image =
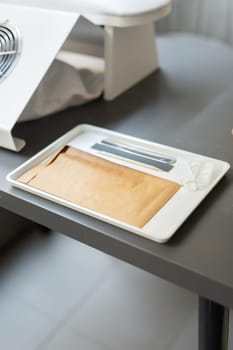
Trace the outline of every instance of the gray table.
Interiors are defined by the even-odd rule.
[[[177,232],[167,244],[161,245],[97,220],[13,188],[4,180],[8,173],[39,150],[77,124],[85,122],[104,127],[224,160],[233,163],[233,137],[230,132],[233,127],[233,51],[214,43],[210,44],[198,39],[175,37],[160,39],[159,48],[162,69],[148,78],[113,102],[105,102],[101,99],[91,104],[74,109],[40,120],[17,125],[14,131],[15,135],[23,137],[27,140],[27,146],[19,155],[5,150],[0,150],[0,206],[42,225],[60,232],[82,242],[190,290],[200,297],[199,337],[200,343],[199,349],[221,349],[225,331],[224,324],[227,320],[228,311],[233,305],[233,174],[231,170]]]

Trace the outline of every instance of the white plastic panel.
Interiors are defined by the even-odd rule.
[[[20,57],[14,69],[8,77],[0,83],[0,146],[14,150],[18,150],[23,147],[23,143],[13,139],[11,135],[11,131],[28,102],[66,39],[76,22],[79,16],[77,13],[60,12],[52,10],[46,10],[34,8],[21,7],[12,5],[0,4],[0,23],[2,23],[7,19],[20,30],[22,38],[22,47]]]
[[[120,0],[116,1],[110,0],[4,0],[14,4],[31,6],[43,8],[50,8],[65,11],[72,11],[80,13],[95,23],[98,24],[114,26],[129,26],[142,24],[154,21],[165,16],[169,13],[171,6],[171,0],[149,0],[145,1],[139,0]]]
[[[169,0],[148,0],[144,1],[140,0],[120,0],[116,1],[106,0],[10,0],[11,3],[22,5],[36,6],[39,7],[49,8],[78,11],[80,13],[88,12],[91,14],[103,14],[119,16],[128,16],[141,15],[155,10],[159,8],[167,5],[172,2]],[[9,4],[9,0],[7,1]]]

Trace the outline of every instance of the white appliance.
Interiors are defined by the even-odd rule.
[[[13,128],[48,69],[80,16],[80,12],[95,23],[104,25],[105,39],[105,70],[104,95],[106,100],[111,100],[158,68],[158,61],[155,47],[154,26],[153,22],[169,13],[171,6],[171,0],[150,0],[146,2],[127,0],[118,2],[94,0],[84,1],[39,1],[35,2],[35,6],[49,4],[49,9],[31,6],[34,2],[30,0],[19,1],[11,0],[11,3],[15,2],[19,4],[0,3],[0,132],[0,147],[4,147],[14,151],[19,151],[25,145],[25,141],[13,138],[12,133]],[[26,2],[26,6],[18,5]]]
[[[0,71],[0,146],[7,148],[14,151],[19,151],[25,145],[25,141],[18,139],[12,138],[12,129],[51,64],[79,17],[79,14],[24,7],[13,6],[0,4],[0,43]],[[11,29],[12,37],[9,33]],[[5,37],[1,34],[5,32]]]

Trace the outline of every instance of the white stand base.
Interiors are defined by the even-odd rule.
[[[12,137],[11,131],[2,129],[0,127],[0,147],[3,147],[16,152],[20,151],[25,145],[26,144],[24,140]]]
[[[153,23],[149,23],[141,26],[126,27],[122,28],[118,27],[105,26],[104,54],[105,56],[105,75],[104,98],[107,100],[112,100],[126,90],[131,87],[157,69],[159,65],[158,60],[155,42],[155,32]]]

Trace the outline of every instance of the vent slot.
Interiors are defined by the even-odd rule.
[[[0,24],[0,82],[2,82],[8,76],[15,66],[19,57],[21,48],[21,36],[19,30],[15,27],[11,25],[8,21],[4,22],[6,23]]]

